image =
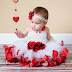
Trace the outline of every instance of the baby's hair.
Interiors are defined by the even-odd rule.
[[[46,8],[42,7],[37,7],[33,9],[34,13],[39,15],[45,18],[46,19],[48,19],[49,14],[48,16],[48,10]]]

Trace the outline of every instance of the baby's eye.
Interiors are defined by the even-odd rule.
[[[35,23],[38,24],[40,23]]]
[[[33,22],[32,21],[32,23],[33,23]]]

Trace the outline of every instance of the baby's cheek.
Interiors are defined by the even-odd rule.
[[[41,25],[38,25],[38,28],[41,28]]]
[[[33,24],[31,22],[31,27],[33,27]]]
[[[36,26],[37,29],[40,29],[40,26]]]

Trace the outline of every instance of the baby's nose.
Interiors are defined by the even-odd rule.
[[[33,28],[34,27],[37,25],[33,24]]]

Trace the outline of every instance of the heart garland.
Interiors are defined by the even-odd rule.
[[[13,21],[17,23],[19,21],[19,17],[15,17],[14,15],[13,20]],[[11,0],[15,3],[16,3],[20,0]],[[17,11],[17,9],[14,10]],[[16,5],[15,4],[15,6],[16,6]]]
[[[17,16],[16,18],[14,15],[13,20],[13,21],[17,23],[19,21],[19,17]],[[20,0],[12,0],[15,4],[15,11],[17,11],[16,7],[16,3]],[[17,27],[16,30],[18,30]]]

